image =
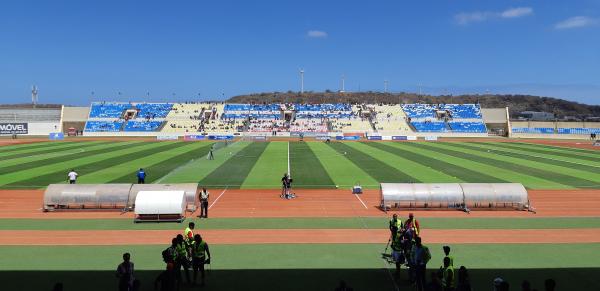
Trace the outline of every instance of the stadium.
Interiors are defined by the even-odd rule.
[[[597,276],[600,269],[600,146],[590,137],[600,132],[600,123],[580,121],[539,121],[519,119],[507,107],[488,108],[476,103],[319,103],[285,102],[274,103],[190,102],[100,102],[80,107],[60,105],[23,105],[1,106],[0,173],[0,277],[6,290],[47,290],[57,281],[80,290],[115,290],[115,269],[123,253],[130,253],[142,290],[152,290],[154,280],[166,266],[160,254],[191,222],[211,248],[204,290],[334,290],[342,281],[355,290],[403,290],[414,288],[414,266],[402,266],[398,274],[391,253],[390,220],[395,213],[404,222],[411,212],[420,223],[418,236],[431,252],[426,275],[428,280],[443,264],[443,246],[451,246],[456,269],[466,265],[473,290],[488,290],[497,277],[516,285],[525,279],[541,287],[548,277],[571,290],[597,290],[600,286]],[[199,218],[201,188],[209,189],[208,218]],[[182,279],[181,290],[197,290]],[[282,189],[282,175],[289,175],[289,185]],[[72,179],[67,176],[72,170],[78,174]],[[28,282],[25,289],[18,282]]]

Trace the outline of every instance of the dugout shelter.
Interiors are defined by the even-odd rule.
[[[527,191],[523,185],[519,183],[380,183],[381,208],[386,211],[393,208],[419,208],[423,209],[436,208],[447,208],[458,209],[469,212],[472,209],[509,209],[535,211],[530,203]]]
[[[114,210],[131,211],[135,209],[135,204],[138,193],[142,191],[182,191],[186,210],[195,211],[198,204],[198,197],[199,189],[197,184],[193,183],[183,183],[181,184],[53,184],[49,185],[44,193],[43,202],[43,211],[72,210]]]

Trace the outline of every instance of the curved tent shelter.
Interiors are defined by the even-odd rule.
[[[136,222],[151,221],[155,222],[168,221],[182,222],[185,218],[186,202],[185,191],[179,191],[139,191],[136,196],[135,203],[135,213],[136,217],[134,221]]]
[[[44,193],[43,204],[43,210],[47,211],[67,209],[123,209],[127,206],[132,184],[50,184]]]
[[[194,183],[181,183],[179,184],[133,184],[131,189],[131,193],[129,199],[130,204],[128,206],[131,210],[134,206],[133,204],[136,200],[137,194],[141,191],[184,191],[185,195],[185,199],[187,208],[191,211],[195,211],[197,206],[199,203],[198,192],[199,194],[198,184]]]
[[[454,208],[468,211],[472,208],[480,209],[485,208],[489,209],[508,208],[533,211],[528,198],[528,193],[521,183],[440,183],[436,184],[400,183],[380,183],[381,195],[381,208],[386,211],[392,208]]]
[[[141,191],[183,191],[186,208],[191,210],[195,210],[197,203],[197,197],[198,185],[193,183],[185,184],[53,184],[49,185],[44,193],[43,204],[43,211],[49,211],[75,209],[79,210],[84,209],[92,210],[107,209],[115,209],[127,211],[134,209],[137,195]]]

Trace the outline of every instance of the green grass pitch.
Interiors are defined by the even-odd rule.
[[[149,182],[158,183],[196,182],[209,187],[250,188],[279,188],[279,177],[289,170],[297,188],[319,188],[348,187],[358,183],[367,188],[377,188],[379,182],[519,182],[531,189],[555,189],[600,188],[600,152],[579,149],[573,150],[557,147],[524,143],[466,142],[426,142],[413,143],[391,142],[334,142],[330,144],[319,142],[252,142],[242,141],[231,143],[226,147],[218,145],[214,161],[206,158],[211,142],[142,142],[138,141],[110,142],[61,142],[2,147],[0,153],[0,188],[11,189],[42,188],[52,183],[65,183],[67,170],[75,168],[80,174],[79,183],[117,183],[135,182],[135,171],[141,167],[146,169]]]

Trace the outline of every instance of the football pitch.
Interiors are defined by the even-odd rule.
[[[81,175],[77,183],[135,183],[135,171],[143,167],[148,174],[147,183],[196,183],[211,188],[269,189],[280,188],[280,177],[289,170],[296,188],[347,188],[357,184],[373,189],[383,182],[448,183],[464,182],[473,183],[494,183],[517,182],[530,189],[600,189],[600,152],[590,150],[558,147],[528,143],[484,142],[411,142],[407,143],[395,142],[305,142],[290,141],[256,142],[240,141],[227,143],[197,142],[90,141],[32,144],[3,147],[0,153],[0,189],[14,189],[45,188],[49,183],[66,183],[66,173],[73,168]],[[207,153],[214,146],[214,160],[207,160]]]
[[[451,245],[456,268],[463,265],[468,268],[474,290],[491,290],[493,278],[502,277],[516,290],[522,280],[530,280],[534,289],[543,290],[543,280],[553,277],[558,283],[558,290],[597,290],[600,286],[600,190],[600,151],[524,142],[460,141],[414,142],[330,142],[271,141],[197,142],[99,139],[92,141],[73,140],[0,146],[0,279],[7,290],[49,290],[55,282],[63,282],[66,290],[114,290],[117,283],[114,272],[123,252],[130,252],[143,290],[154,290],[154,279],[164,267],[160,254],[172,238],[192,220],[211,248],[212,260],[205,290],[333,290],[341,279],[357,290],[412,290],[404,267],[400,276],[394,275],[394,266],[382,258],[389,235],[387,225],[390,214],[377,209],[379,182],[450,183],[460,182],[483,183],[519,182],[532,191],[537,214],[515,211],[477,211],[467,214],[456,211],[414,211],[423,228],[422,237],[432,253],[428,271],[434,272],[441,266],[443,245]],[[196,183],[211,190],[210,218],[201,220],[190,214],[184,223],[132,223],[132,213],[106,212],[43,212],[39,210],[43,189],[50,183],[66,183],[68,170],[75,169],[80,175],[77,183],[136,183],[135,172],[142,167],[148,172],[147,183]],[[278,197],[281,175],[290,171],[299,198],[284,201]],[[349,189],[358,183],[366,189],[363,195],[351,195]],[[206,159],[212,147],[215,160]],[[398,211],[401,217],[406,218],[407,211]],[[199,290],[185,285],[182,290]]]

